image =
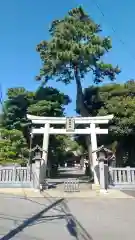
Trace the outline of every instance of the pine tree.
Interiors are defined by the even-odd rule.
[[[82,116],[87,116],[88,112],[86,111],[86,107],[84,102],[81,81],[88,72],[92,72],[94,76],[94,82],[97,83],[103,81],[104,77],[108,77],[112,80],[114,80],[116,74],[120,72],[118,66],[114,67],[110,64],[105,64],[102,60],[103,55],[111,49],[111,41],[109,37],[102,38],[98,35],[101,31],[100,25],[96,24],[92,20],[84,11],[81,7],[71,10],[65,18],[61,20],[57,20],[53,21],[50,30],[49,30],[52,37],[50,41],[43,41],[37,45],[37,50],[40,54],[41,59],[43,64],[40,73],[40,77],[37,77],[37,80],[42,80],[46,82],[50,79],[54,78],[58,81],[62,81],[66,84],[71,83],[72,79],[76,81],[77,91],[77,111],[79,111]]]
[[[99,83],[103,81],[105,77],[109,77],[110,80],[115,80],[115,75],[120,72],[118,66],[114,67],[110,64],[104,63],[102,59],[103,59],[104,54],[108,52],[112,48],[111,41],[109,37],[102,37],[99,35],[101,31],[101,27],[93,21],[83,9],[82,7],[78,7],[69,11],[68,15],[62,19],[53,21],[51,27],[49,31],[51,35],[51,39],[48,41],[43,41],[37,45],[37,50],[40,54],[40,57],[42,61],[42,67],[40,71],[40,76],[36,77],[36,79],[45,83],[50,79],[53,79],[57,81],[60,81],[66,84],[72,83],[74,79],[76,82],[76,88],[77,92],[76,99],[76,109],[78,113],[82,116],[90,116],[85,103],[83,91],[81,83],[87,73],[90,72],[93,74],[95,83]],[[86,137],[87,141],[87,145],[90,145],[90,139]]]

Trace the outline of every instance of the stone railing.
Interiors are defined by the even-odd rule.
[[[5,184],[18,184],[29,183],[31,182],[31,178],[30,169],[29,167],[23,167],[9,166],[11,167],[7,166],[9,167],[0,167],[0,185]]]
[[[135,185],[135,168],[125,167],[127,168],[119,168],[109,167],[109,184],[112,185]]]

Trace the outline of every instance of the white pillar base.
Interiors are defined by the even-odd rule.
[[[96,173],[95,169],[93,169],[94,180],[94,184],[99,185],[99,180],[97,176],[97,171]],[[95,167],[97,166],[98,169],[98,164],[93,167],[97,168]]]
[[[34,192],[40,192],[40,190],[38,189],[34,189]]]
[[[100,193],[105,194],[107,194],[109,192],[105,189],[100,189]]]

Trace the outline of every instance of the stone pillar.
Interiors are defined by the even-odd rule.
[[[103,190],[105,190],[105,171],[104,164],[104,160],[100,160],[99,163],[99,169],[100,175],[99,173],[100,177],[100,188],[101,192]]]
[[[103,193],[107,193],[108,185],[108,166],[109,165],[105,164],[104,160],[105,162],[105,159],[100,159],[99,162],[100,178],[100,192]]]
[[[42,146],[43,151],[42,158],[45,162],[46,165],[47,163],[47,159],[48,151],[49,137],[49,132],[50,124],[48,123],[46,123],[44,128],[43,141],[43,148]]]
[[[108,163],[106,164],[104,164],[104,168],[105,182],[105,188],[107,191],[109,184],[109,170]]]
[[[33,186],[35,189],[39,189],[40,187],[40,173],[41,161],[38,159],[36,159],[34,164],[32,164],[32,169],[33,177],[32,175],[33,179]]]
[[[91,140],[92,156],[92,164],[94,176],[94,183],[98,185],[99,185],[99,181],[98,177],[99,173],[99,167],[97,159],[97,153],[94,151],[97,150],[97,139],[96,134],[95,123],[91,123],[90,125],[91,131]]]
[[[49,136],[49,132],[50,124],[48,123],[46,123],[44,128],[43,139],[43,144],[42,148],[43,150],[41,164],[41,182],[43,182],[46,177],[47,163],[48,152]]]

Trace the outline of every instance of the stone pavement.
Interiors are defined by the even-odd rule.
[[[125,199],[125,198],[118,199],[104,198],[96,198],[62,199],[34,197],[35,198],[18,196],[7,194],[0,194],[0,240],[7,240],[11,239],[16,240],[46,240],[44,239],[52,240],[56,239],[73,240],[131,240],[135,239],[135,229],[134,225],[135,221],[135,202],[134,198]]]
[[[7,194],[17,195],[27,197],[42,197],[61,198],[129,198],[134,198],[134,196],[125,192],[113,189],[108,190],[108,193],[100,193],[100,191],[98,190],[83,190],[79,192],[66,193],[66,192],[60,190],[54,189],[50,189],[45,191],[41,193],[37,190],[29,188],[25,189],[26,188],[0,188],[0,193]]]

